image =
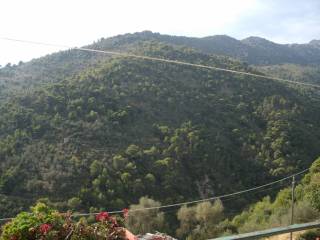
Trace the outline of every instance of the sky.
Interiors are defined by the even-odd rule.
[[[17,0],[0,0],[0,65],[22,61],[27,61],[54,52],[65,49],[63,48],[43,46],[1,40],[1,37],[43,42],[71,46],[81,46],[89,44],[103,37],[109,37],[120,34],[131,33],[148,30],[165,34],[198,37],[210,36],[220,34],[225,34],[240,39],[252,36],[263,37],[278,43],[306,43],[313,39],[320,39],[320,0],[134,0]]]

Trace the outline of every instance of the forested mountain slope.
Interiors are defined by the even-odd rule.
[[[286,175],[307,166],[320,154],[320,125],[319,98],[312,89],[297,89],[274,81],[191,67],[142,60],[96,57],[72,50],[55,54],[26,64],[30,69],[40,68],[47,79],[43,79],[38,75],[33,79],[41,79],[29,90],[7,96],[0,106],[0,207],[1,216],[9,216],[37,199],[46,197],[60,209],[88,210],[101,209],[120,209],[138,201],[140,197],[146,195],[163,203],[169,203],[230,192],[261,183]],[[246,65],[228,58],[209,55],[184,47],[178,47],[152,41],[145,41],[130,45],[124,44],[126,50],[141,54],[248,71]],[[244,198],[241,206],[253,200]],[[111,43],[115,49],[119,43],[115,40]],[[50,65],[42,65],[43,61],[50,61]],[[74,54],[84,55],[83,59]],[[65,68],[65,72],[56,71]]]
[[[255,37],[250,37],[241,41],[235,39],[224,35],[218,35],[210,37],[200,38],[196,38],[165,35],[145,31],[132,34],[126,34],[100,40],[85,47],[101,50],[109,50],[145,54],[138,46],[148,41],[160,42],[167,44],[181,46],[190,47],[209,54],[215,54],[232,57],[248,63],[259,66],[270,66],[266,72],[271,75],[288,77],[295,76],[291,79],[298,81],[319,82],[319,76],[318,72],[320,60],[320,48],[319,41],[314,40],[307,44],[277,44],[261,38]],[[92,67],[109,58],[111,55],[86,52],[73,49],[67,51],[63,51],[24,63],[20,63],[17,65],[9,65],[0,69],[0,98],[3,99],[14,91],[21,89],[28,92],[32,86],[50,82],[57,82],[65,78],[75,75],[88,67]],[[170,55],[170,59],[175,60],[182,60],[186,61],[191,59],[184,59],[177,55]],[[286,68],[284,64],[295,66],[295,69]],[[299,75],[296,74],[297,69],[302,69]],[[280,67],[282,72],[277,71]],[[203,65],[207,62],[202,61]]]
[[[291,218],[291,207],[292,199],[291,201],[292,187],[287,187],[280,191],[274,199],[269,196],[266,196],[262,199],[232,219],[231,225],[234,225],[238,232],[247,232],[281,226],[286,226],[290,224]],[[320,204],[319,199],[320,195],[319,193],[320,161],[319,157],[311,166],[308,173],[303,178],[299,177],[298,183],[295,188],[295,195],[294,212],[293,223],[305,223],[314,221],[319,219]],[[316,231],[302,234],[304,235],[302,239],[314,239],[319,233],[319,228]],[[310,237],[306,235],[310,233]]]
[[[302,66],[303,65],[291,64],[281,64],[277,65],[272,65],[260,66],[256,67],[257,70],[269,76],[279,77],[285,79],[291,80],[294,81],[310,83],[315,84],[319,84],[320,82],[320,65]]]
[[[21,62],[17,65],[8,64],[8,65],[0,69],[0,100],[10,96],[12,92],[20,90],[27,92],[35,86],[48,83],[56,83],[64,79],[72,76],[90,67],[94,67],[105,61],[112,56],[108,54],[81,51],[74,49],[70,49],[66,51],[62,51],[36,59],[25,63]],[[144,33],[136,33],[138,34],[123,35],[99,40],[99,41],[84,47],[100,50],[109,50],[122,52],[126,52],[143,55],[156,56],[173,60],[192,61],[194,63],[207,64],[207,58],[201,58],[205,55],[190,49],[187,50],[185,46],[179,46],[177,47],[195,54],[193,59],[184,58],[187,56],[177,52],[169,53],[169,49],[163,49],[163,52],[159,52],[147,51],[152,45],[150,42],[154,41],[157,45],[160,41],[148,37],[144,37]],[[217,66],[224,67],[230,66],[223,63],[224,62],[230,62],[231,59],[225,56],[220,56],[219,61],[215,61]],[[248,70],[243,63],[232,60],[233,64],[241,66],[243,70]],[[149,43],[149,47],[145,49],[144,44]]]
[[[226,35],[218,35],[200,38],[165,35],[157,33],[153,33],[148,31],[138,33],[121,35],[110,39],[103,39],[97,44],[101,45],[110,43],[111,39],[114,41],[125,42],[130,42],[140,40],[155,40],[170,44],[183,45],[194,48],[206,53],[216,54],[228,56],[244,61],[250,64],[259,65],[270,65],[286,63],[300,64],[304,65],[313,64],[320,64],[320,45],[318,40],[314,40],[306,44],[278,44],[259,37],[251,37],[241,40],[235,39]]]

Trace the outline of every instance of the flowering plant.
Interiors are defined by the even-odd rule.
[[[96,222],[90,225],[84,218],[77,221],[72,220],[70,212],[65,214],[59,213],[47,207],[45,204],[40,203],[33,207],[31,213],[23,212],[19,214],[11,221],[4,225],[0,232],[0,240],[69,240],[83,240],[87,239],[94,240],[122,240],[126,239],[125,235],[124,222],[123,218],[111,216],[106,212],[102,212],[96,215]]]
[[[129,209],[126,208],[121,211],[123,211],[123,215],[124,219],[127,219],[129,216]]]
[[[109,219],[109,214],[106,212],[102,212],[96,215],[96,220],[99,221],[105,221]]]
[[[45,235],[52,229],[52,225],[48,224],[44,224],[40,225],[39,229],[42,234]]]

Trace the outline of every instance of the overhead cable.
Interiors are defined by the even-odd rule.
[[[50,43],[41,42],[25,40],[16,39],[4,37],[0,37],[2,40],[18,42],[30,44],[40,45],[53,47],[73,49],[76,50],[91,52],[106,54],[139,59],[175,64],[195,67],[198,68],[207,69],[238,74],[249,76],[266,79],[293,84],[306,86],[311,87],[320,88],[320,85],[316,84],[309,83],[303,82],[299,82],[281,78],[265,75],[261,75],[253,73],[235,70],[217,67],[200,64],[191,63],[177,60],[173,60],[155,57],[146,56],[133,54],[124,52],[111,51],[94,49],[83,47],[73,47],[65,45],[54,44]]]
[[[163,209],[172,207],[188,205],[198,203],[211,201],[225,198],[242,194],[254,191],[259,190],[268,186],[270,186],[291,178],[302,174],[308,171],[310,169],[305,169],[301,171],[291,175],[272,182],[262,185],[254,187],[240,191],[222,195],[212,197],[208,198],[182,202],[165,205],[158,206],[152,207],[142,208],[129,210],[129,212],[133,212],[142,211],[152,210]],[[78,217],[96,215],[100,213],[98,212],[95,212],[91,213],[85,213],[73,214],[72,217]],[[110,211],[107,213],[112,214],[118,214],[123,212],[123,210],[116,210],[114,211]],[[7,221],[12,219],[14,218],[2,218],[0,221]]]

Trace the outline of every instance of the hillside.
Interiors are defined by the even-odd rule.
[[[234,217],[231,224],[234,224],[238,231],[239,232],[246,232],[255,231],[268,228],[289,225],[291,216],[291,188],[289,187],[281,190],[274,199],[269,196],[266,197],[254,204],[240,214]],[[319,213],[320,209],[319,200],[319,187],[320,165],[320,158],[318,158],[311,166],[308,173],[303,177],[298,180],[298,184],[295,188],[294,223],[302,223],[311,222],[319,219]],[[312,239],[319,234],[319,230],[311,230],[300,233],[305,235],[303,239]]]
[[[0,206],[2,216],[9,216],[21,210],[40,198],[45,198],[59,209],[72,209],[78,211],[101,209],[120,209],[138,201],[140,197],[146,195],[163,203],[169,203],[230,192],[261,183],[286,175],[307,166],[319,155],[320,127],[319,98],[309,89],[295,89],[273,81],[175,65],[139,60],[112,58],[103,56],[96,58],[92,55],[73,50],[59,53],[9,69],[17,81],[27,73],[19,69],[41,69],[39,76],[30,71],[30,79],[22,83],[33,86],[27,91],[15,91],[2,102],[0,110],[0,192],[2,196]],[[209,55],[184,47],[179,47],[151,41],[145,41],[132,44],[123,43],[126,50],[150,56],[156,56],[215,66],[249,71],[246,65],[228,58]],[[242,202],[229,203],[231,209],[237,209],[255,200],[245,196]],[[115,49],[119,42],[113,39]],[[64,73],[56,69],[67,69]]]
[[[32,87],[48,83],[56,83],[83,71],[87,68],[94,67],[105,61],[111,57],[111,55],[105,54],[100,54],[89,52],[85,52],[74,49],[71,49],[66,51],[62,51],[49,55],[24,63],[21,62],[17,65],[8,65],[0,69],[0,99],[10,95],[17,90],[22,90],[27,93]],[[168,53],[168,49],[161,52],[155,52],[149,51],[143,46],[146,41],[151,46],[150,42],[154,41],[157,45],[161,41],[148,37],[144,37],[144,33],[137,33],[135,34],[127,34],[100,40],[90,45],[83,47],[101,50],[108,50],[133,53],[150,56],[156,56],[166,58],[173,60],[192,61],[195,63],[205,64],[208,57],[202,58],[205,54],[189,49],[185,50],[193,53],[195,58],[191,59],[185,58],[185,55],[180,56],[180,53]],[[225,61],[231,61],[228,57],[224,56],[219,56],[220,64],[216,62],[217,66],[223,67],[227,67],[227,65],[221,63]],[[241,65],[244,70],[247,70],[244,64],[236,61],[232,60],[237,65]],[[186,47],[178,45],[177,48],[186,49]]]
[[[138,33],[121,35],[113,38],[103,39],[96,44],[103,45],[109,45],[111,41],[122,43],[126,42],[127,43],[139,40],[152,40],[159,41],[170,44],[182,45],[200,50],[205,53],[215,54],[229,56],[254,65],[272,65],[285,63],[289,63],[305,65],[311,64],[320,64],[320,47],[318,39],[306,44],[278,44],[259,37],[251,37],[241,40],[236,39],[225,35],[220,35],[198,38],[179,36],[175,36],[165,35],[157,33],[153,33],[149,31]]]
[[[278,65],[272,65],[260,66],[256,67],[257,71],[263,72],[265,74],[269,76],[279,77],[285,79],[296,81],[318,84],[320,83],[320,65],[306,66],[299,65],[295,64],[280,64]]]
[[[307,44],[277,44],[262,38],[256,37],[250,37],[241,41],[225,35],[219,35],[208,37],[198,38],[164,35],[147,31],[131,34],[126,34],[108,38],[103,38],[96,42],[84,47],[102,50],[110,50],[146,54],[146,52],[141,52],[141,47],[138,46],[146,42],[160,42],[166,45],[184,46],[186,48],[192,48],[203,53],[224,56],[223,58],[231,57],[255,66],[257,70],[273,76],[288,78],[297,81],[302,81],[314,83],[319,83],[319,78],[320,50],[319,40],[314,40]],[[0,69],[0,100],[5,98],[17,90],[30,91],[29,89],[35,86],[45,83],[51,83],[58,82],[79,73],[89,67],[93,67],[110,58],[110,55],[78,51],[74,49],[66,50],[24,63],[20,63],[17,65],[9,65]],[[184,59],[177,55],[169,55],[170,59],[175,60],[182,60],[186,61],[191,59]],[[198,59],[197,61],[205,64],[207,63]],[[155,57],[158,53],[153,53]]]

